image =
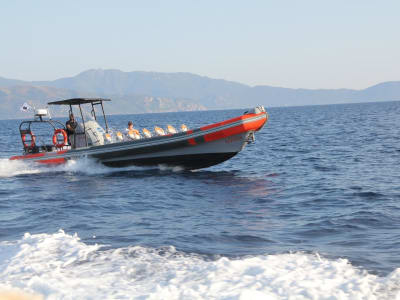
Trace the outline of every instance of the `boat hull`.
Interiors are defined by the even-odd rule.
[[[63,163],[70,159],[78,159],[84,157],[92,158],[100,162],[105,165],[113,167],[123,167],[132,165],[145,166],[150,166],[165,165],[174,167],[177,166],[187,169],[196,169],[209,167],[218,164],[231,158],[241,151],[249,141],[254,136],[254,132],[260,130],[267,120],[267,114],[264,112],[256,114],[248,114],[218,123],[176,134],[138,140],[70,150],[15,156],[9,159],[15,159],[32,160],[40,163],[49,164],[56,164]]]
[[[111,167],[124,167],[132,165],[139,166],[161,166],[176,167],[180,167],[186,170],[191,170],[205,168],[213,166],[221,163],[231,158],[237,154],[237,152],[231,153],[214,153],[192,154],[184,155],[166,156],[162,156],[154,158],[131,159],[127,160],[121,160],[110,162],[103,162],[104,165]]]
[[[136,149],[130,149],[122,151],[116,151],[112,153],[104,153],[93,156],[105,165],[115,167],[121,167],[129,165],[134,165],[147,166],[163,164],[170,166],[178,166],[187,169],[195,169],[208,167],[222,162],[233,157],[244,148],[249,138],[250,132],[245,132],[240,134],[217,140],[207,143],[198,139],[197,143],[192,145],[187,140],[168,143],[161,145],[160,144]]]

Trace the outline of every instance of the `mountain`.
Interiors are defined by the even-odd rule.
[[[295,89],[267,86],[251,86],[221,79],[214,79],[189,73],[164,73],[135,71],[131,72],[123,72],[119,70],[109,70],[98,69],[85,71],[75,76],[49,81],[24,81],[0,77],[0,109],[7,105],[13,106],[6,109],[7,113],[0,111],[0,118],[13,117],[12,111],[28,100],[43,101],[80,96],[107,97],[113,99],[112,108],[106,110],[111,113],[129,113],[175,111],[182,110],[215,109],[244,108],[261,104],[267,106],[285,106],[363,102],[400,100],[400,81],[386,82],[361,90],[343,89]]]
[[[52,81],[31,82],[29,84],[37,86],[49,86],[87,92],[101,96],[110,95],[149,95],[157,97],[192,99],[197,103],[210,108],[226,108],[234,102],[236,107],[240,107],[240,98],[237,96],[244,93],[249,87],[245,85],[218,79],[213,79],[189,73],[167,73],[145,72],[124,72],[117,70],[103,70],[89,70],[81,73],[74,77],[64,78]]]
[[[48,102],[64,99],[78,97],[94,97],[98,96],[97,94],[45,86],[20,85],[9,87],[0,87],[0,119],[19,118],[24,118],[32,116],[20,111],[22,104],[26,102],[36,107],[45,107]],[[184,99],[180,99],[161,97],[155,97],[143,95],[109,95],[105,97],[113,99],[112,105],[106,105],[108,114],[119,114],[123,113],[128,114],[152,112],[191,111],[194,110],[206,110],[205,106],[194,103]],[[60,107],[52,107],[53,115],[66,115],[66,108],[60,111]]]
[[[214,79],[189,73],[180,73],[134,72],[123,72],[119,70],[107,70],[97,69],[83,72],[75,76],[51,81],[28,82],[28,84],[38,86],[46,86],[87,92],[98,96],[111,95],[148,95],[157,97],[178,98],[187,99],[211,109],[242,108],[251,105],[263,104],[267,106],[300,105],[358,102],[392,100],[400,100],[400,82],[390,82],[382,83],[364,90],[338,89],[295,89],[266,86],[258,86],[252,87],[239,83],[218,79]]]
[[[9,79],[1,77],[0,78],[0,87],[9,87],[19,85],[23,85],[30,84],[26,82],[21,80]]]
[[[54,99],[58,99],[75,97],[79,96],[77,92],[63,89],[48,87],[20,86],[12,86],[10,87],[0,87],[0,119],[21,118],[26,118],[27,114],[20,111],[20,107],[21,107],[23,103],[28,101],[32,103],[38,107],[44,107],[47,103]]]

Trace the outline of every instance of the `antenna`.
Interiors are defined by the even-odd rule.
[[[52,119],[51,114],[51,108],[50,110],[49,106],[46,106],[47,114],[48,114],[48,118],[51,120]]]

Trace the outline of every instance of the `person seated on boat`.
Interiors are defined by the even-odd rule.
[[[134,129],[133,126],[133,125],[132,121],[129,121],[128,124],[128,128],[126,128],[127,133],[128,132]]]
[[[138,130],[134,129],[133,124],[130,120],[128,123],[128,128],[126,128],[126,132],[125,136],[130,140],[134,140],[139,139],[141,138],[140,134]]]
[[[66,130],[68,138],[69,143],[72,147],[73,141],[73,137],[75,133],[77,126],[77,122],[76,122],[73,114],[72,113],[69,115],[69,119],[66,123]]]

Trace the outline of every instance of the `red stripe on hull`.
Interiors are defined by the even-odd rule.
[[[221,139],[234,135],[249,131],[256,131],[260,129],[265,123],[266,121],[266,117],[265,119],[257,120],[250,122],[241,124],[237,126],[212,133],[204,135],[204,140],[207,142],[215,141],[216,140]],[[242,118],[241,116],[239,119]]]
[[[210,129],[221,126],[225,125],[245,119],[244,116],[239,116],[241,117],[238,117],[224,121],[217,123],[212,124],[204,126],[200,128],[202,131]]]
[[[40,158],[42,157],[58,155],[63,154],[67,152],[67,150],[63,150],[61,151],[60,151],[52,153],[41,153],[31,154],[16,156],[10,157],[10,160],[30,159]],[[53,160],[55,160],[54,158]]]
[[[200,128],[202,131],[225,125],[236,122],[241,120],[245,120],[249,118],[253,118],[258,116],[262,114],[265,114],[266,116],[266,113],[262,113],[258,114],[248,114],[237,117],[224,121],[217,123],[212,124],[204,126]]]
[[[38,161],[38,163],[45,164],[62,164],[66,162],[66,159],[64,158],[58,158],[54,159],[44,160]]]
[[[188,139],[188,143],[193,146],[195,146],[197,144],[195,140],[196,139],[190,138],[192,139]]]
[[[17,156],[10,157],[10,160],[28,159],[37,158],[45,156],[45,153],[39,153],[35,154],[32,154]]]

